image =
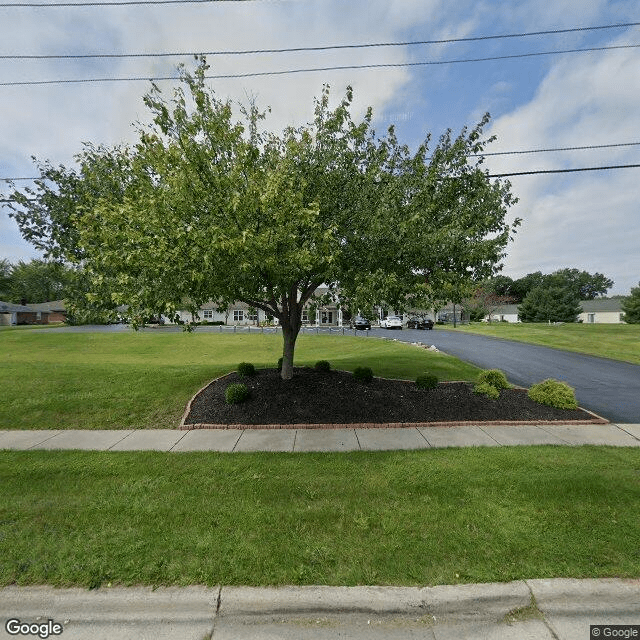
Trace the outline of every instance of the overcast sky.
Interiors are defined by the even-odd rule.
[[[627,0],[557,0],[552,4],[531,0],[306,0],[251,0],[113,7],[0,7],[0,83],[89,78],[155,77],[174,74],[177,63],[193,64],[191,58],[49,59],[15,60],[6,56],[225,51],[453,39],[640,22],[638,6]],[[381,133],[395,123],[400,140],[415,148],[430,132],[436,140],[444,130],[473,126],[487,110],[493,116],[486,134],[498,136],[487,152],[619,144],[623,147],[486,157],[486,165],[493,173],[630,164],[640,164],[640,137],[640,47],[486,61],[313,72],[210,81],[220,97],[244,101],[250,96],[272,111],[266,125],[277,132],[289,124],[302,124],[312,119],[313,99],[327,82],[336,101],[349,83],[354,87],[356,115],[362,115],[367,105],[373,106],[376,129]],[[602,273],[616,281],[609,294],[627,294],[640,280],[640,167],[616,170],[512,177],[511,181],[519,202],[508,215],[524,219],[506,260],[503,274],[517,278],[534,271],[572,267]],[[85,141],[110,145],[135,140],[134,122],[148,119],[141,97],[149,88],[148,81],[0,86],[0,178],[30,177],[36,174],[31,156],[70,166]],[[309,52],[209,56],[210,74],[231,74],[351,65],[439,62],[640,43],[639,26],[546,35],[425,45],[350,49]],[[27,260],[38,255],[22,238],[6,207],[0,209],[0,258]],[[171,81],[158,84],[170,94]],[[7,185],[0,181],[0,193],[7,194]]]

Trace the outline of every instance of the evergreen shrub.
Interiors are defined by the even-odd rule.
[[[370,383],[373,379],[373,373],[371,367],[356,367],[353,372],[354,378],[360,382],[366,383]]]
[[[228,404],[238,404],[246,400],[249,396],[249,390],[244,384],[240,383],[234,383],[227,386],[225,390],[225,399]]]
[[[238,365],[237,370],[238,374],[242,377],[248,377],[253,376],[257,373],[254,366],[252,363],[242,362]]]
[[[575,396],[574,389],[565,383],[554,379],[547,379],[542,382],[534,385],[529,389],[528,394],[529,398],[539,403],[562,409],[576,409],[578,406]]]
[[[491,399],[497,399],[500,393],[498,389],[492,385],[487,382],[480,382],[475,385],[473,389],[474,393],[478,394],[482,394],[486,396]]]
[[[510,387],[505,375],[501,370],[495,369],[483,370],[478,377],[478,383],[487,383],[498,389],[506,389]]]
[[[432,374],[425,373],[417,377],[415,383],[418,388],[425,389],[435,389],[438,385],[438,379],[436,375]]]

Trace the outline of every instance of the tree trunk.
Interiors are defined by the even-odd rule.
[[[283,341],[283,357],[281,373],[281,378],[284,380],[290,380],[293,376],[293,362],[295,346],[299,328],[294,328],[288,322],[282,323]]]

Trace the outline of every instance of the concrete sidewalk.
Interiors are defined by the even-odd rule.
[[[570,425],[546,425],[424,427],[355,429],[236,429],[216,430],[199,429],[189,431],[164,429],[148,430],[0,430],[0,449],[29,450],[47,449],[66,449],[116,451],[152,450],[179,452],[202,451],[237,452],[260,451],[287,452],[422,449],[452,447],[532,445],[583,445],[640,446],[640,424]]]
[[[487,584],[425,587],[284,587],[276,588],[224,587],[148,588],[56,589],[49,587],[8,587],[0,590],[0,638],[16,637],[7,630],[8,620],[19,620],[12,625],[61,625],[57,629],[64,640],[153,640],[247,640],[270,639],[304,640],[309,639],[389,639],[422,638],[436,640],[590,640],[590,625],[633,625],[640,635],[640,580],[606,579],[600,580],[546,579]],[[608,634],[603,630],[601,637],[633,638],[637,635]]]

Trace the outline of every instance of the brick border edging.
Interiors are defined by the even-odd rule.
[[[237,372],[231,371],[210,381],[197,392],[189,401],[180,423],[179,430],[191,430],[214,429],[223,430],[236,429],[245,430],[249,429],[258,430],[295,429],[319,429],[392,428],[414,428],[437,427],[470,426],[516,426],[539,425],[597,425],[609,424],[610,421],[582,407],[577,407],[592,416],[592,419],[574,420],[487,421],[469,421],[398,423],[306,423],[284,424],[224,424],[194,423],[186,424],[185,421],[191,411],[191,407],[196,398],[212,384]],[[457,381],[445,381],[441,384],[455,383]],[[522,387],[514,387],[519,389],[526,390]]]

